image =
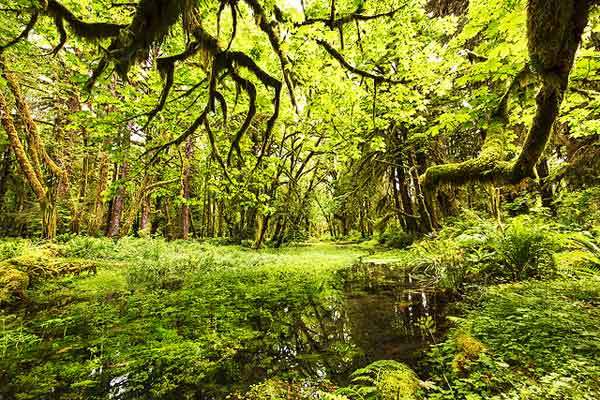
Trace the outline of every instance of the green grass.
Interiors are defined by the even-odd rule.
[[[282,351],[282,346],[292,347],[302,342],[296,350],[310,352],[307,336],[298,331],[299,320],[308,330],[318,330],[322,318],[340,301],[340,278],[337,271],[352,264],[363,252],[352,248],[321,244],[257,252],[239,247],[145,239],[125,239],[115,243],[106,239],[76,238],[64,244],[54,246],[54,261],[72,258],[102,260],[96,275],[66,276],[37,282],[27,291],[27,301],[7,306],[0,315],[0,355],[0,393],[10,398],[35,399],[62,396],[72,399],[105,398],[120,388],[110,387],[111,380],[125,378],[127,397],[148,396],[155,398],[185,398],[203,391],[220,396],[270,376],[301,373],[305,365]],[[29,244],[11,255],[22,256],[40,251]]]
[[[470,228],[450,226],[435,239],[424,239],[403,250],[384,251],[369,244],[360,246],[319,243],[257,251],[235,246],[215,246],[207,243],[126,238],[121,241],[76,237],[60,244],[36,243],[25,240],[0,241],[1,267],[24,268],[44,260],[59,272],[62,265],[95,263],[97,272],[34,278],[24,297],[2,304],[0,319],[0,396],[19,399],[65,398],[72,399],[102,399],[121,393],[122,398],[192,398],[200,393],[222,399],[228,394],[248,392],[246,399],[276,398],[291,389],[308,399],[321,389],[336,398],[354,399],[351,391],[372,393],[375,398],[385,392],[376,380],[339,390],[326,379],[314,378],[349,367],[360,350],[347,343],[340,317],[343,307],[342,285],[346,269],[359,259],[409,272],[440,288],[458,290],[469,295],[461,304],[463,312],[447,338],[430,352],[420,370],[422,382],[414,398],[439,399],[594,399],[600,391],[600,310],[600,275],[588,265],[589,253],[574,245],[569,235],[526,220],[511,220],[503,229],[479,223]],[[514,277],[515,264],[521,271],[523,265],[535,273]],[[385,381],[395,388],[397,381]]]

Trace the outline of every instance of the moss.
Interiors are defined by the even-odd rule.
[[[502,124],[493,121],[495,117],[503,117],[506,113],[507,97],[503,98],[497,114],[492,116],[492,125],[479,158],[455,164],[448,164],[429,168],[422,177],[423,185],[426,189],[431,190],[444,183],[462,184],[475,181],[484,182],[498,182],[516,184],[526,178],[534,176],[534,169],[547,144],[565,92],[577,49],[581,41],[581,37],[588,20],[589,4],[586,0],[528,0],[528,45],[532,68],[541,75],[543,86],[536,99],[537,107],[535,116],[519,157],[513,162],[504,162],[501,143]]]
[[[29,286],[30,281],[28,274],[17,269],[5,262],[0,263],[0,303],[10,302],[16,298],[22,299],[26,299],[26,290]]]
[[[531,60],[534,68],[542,73],[553,70],[556,66],[562,63],[563,51],[565,41],[571,27],[576,0],[529,0],[528,5],[528,46]]]
[[[459,332],[454,339],[458,350],[464,354],[468,359],[473,360],[477,359],[481,353],[485,352],[485,346],[478,340],[472,336],[463,332]]]
[[[5,261],[4,264],[11,268],[22,272],[29,276],[32,281],[69,275],[79,275],[84,272],[92,273],[96,273],[98,265],[97,261],[81,259],[72,259],[54,258],[46,256],[43,251],[40,253],[28,254],[13,258]]]
[[[420,385],[420,381],[414,372],[408,367],[403,368],[392,371],[385,372],[379,380],[376,385],[382,400],[391,400],[402,399],[409,400],[418,399],[417,395]]]
[[[454,344],[458,352],[456,354],[452,360],[452,369],[460,374],[466,373],[469,369],[471,362],[478,360],[481,354],[485,352],[486,350],[485,346],[478,340],[469,334],[462,331],[459,331],[454,337]]]

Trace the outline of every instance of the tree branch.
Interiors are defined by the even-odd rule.
[[[317,43],[321,46],[335,59],[346,69],[362,77],[372,79],[377,83],[385,82],[392,84],[405,84],[409,82],[405,79],[399,80],[392,79],[381,75],[377,75],[360,69],[352,65],[336,50],[328,43],[325,41],[317,38]]]

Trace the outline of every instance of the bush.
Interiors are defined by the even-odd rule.
[[[494,262],[490,263],[486,273],[514,282],[532,278],[536,279],[551,276],[557,271],[553,256],[554,252],[559,249],[558,239],[552,235],[550,227],[528,218],[514,218],[506,229],[500,231],[492,237],[489,243],[494,253]]]
[[[586,190],[575,192],[563,192],[556,203],[557,207],[557,213],[560,220],[563,224],[576,225],[588,229],[598,225],[600,222],[600,187],[592,187]]]
[[[379,400],[393,400],[400,399],[411,400],[419,398],[418,394],[420,382],[416,374],[407,365],[391,360],[381,360],[372,363],[365,367],[354,371],[351,376],[353,382],[350,386],[338,389],[336,394],[345,396],[350,399]]]
[[[25,240],[12,239],[10,240],[4,240],[0,242],[0,262],[11,258],[19,256],[31,245],[30,242]]]
[[[600,278],[587,276],[579,279],[544,281],[531,281],[501,285],[487,288],[465,319],[456,319],[459,325],[449,334],[449,338],[431,351],[427,367],[435,384],[431,386],[428,399],[470,398],[477,399],[596,399],[600,389],[600,367],[597,361],[600,357],[600,347],[597,339],[599,334],[600,314],[595,306],[600,299]]]
[[[391,248],[402,249],[408,248],[411,244],[415,241],[416,237],[414,234],[410,234],[400,230],[385,231],[379,238],[379,243]]]

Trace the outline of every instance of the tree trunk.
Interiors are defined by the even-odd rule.
[[[111,209],[110,218],[107,231],[107,236],[111,238],[116,238],[119,236],[121,224],[121,220],[124,207],[125,199],[125,189],[122,182],[117,190],[117,193],[113,200]],[[120,169],[121,170],[119,174],[116,175],[122,180],[126,179],[127,174],[128,165],[127,161],[124,161]]]
[[[4,209],[3,208],[5,195],[7,190],[7,183],[10,172],[12,166],[12,162],[11,151],[10,146],[7,146],[3,152],[2,167],[0,171],[0,210]]]
[[[257,233],[257,237],[254,246],[255,249],[259,249],[262,247],[268,228],[270,219],[270,215],[262,216],[258,215],[257,218],[258,223],[258,227],[256,231]]]
[[[150,212],[151,204],[149,199],[148,196],[144,196],[142,200],[142,205],[141,209],[140,222],[139,227],[140,231],[143,231],[147,229],[150,218]]]
[[[554,194],[551,186],[548,182],[549,170],[547,158],[543,158],[537,165],[537,170],[539,179],[540,189],[540,193],[542,205],[550,210],[554,214],[556,214],[556,208],[554,204]]]
[[[45,239],[52,240],[56,237],[57,229],[57,205],[55,200],[47,200],[40,203],[41,210],[42,214],[42,237]]]
[[[190,211],[189,201],[191,197],[191,166],[190,164],[193,153],[193,145],[192,136],[189,136],[186,142],[185,149],[185,154],[183,162],[182,181],[182,192],[183,202],[181,212],[182,239],[187,240],[189,237],[190,223],[191,215],[190,217],[191,209]]]
[[[415,192],[416,201],[418,206],[420,218],[419,224],[421,232],[426,233],[432,232],[435,228],[436,224],[435,219],[435,215],[433,209],[433,200],[431,194],[424,192],[421,187],[418,171],[414,154],[411,152],[410,159],[412,166],[410,170]]]

